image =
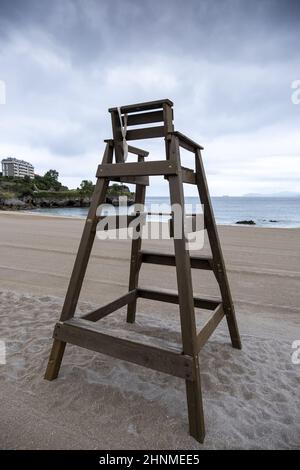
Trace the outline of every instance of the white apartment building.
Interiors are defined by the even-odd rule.
[[[2,172],[3,176],[21,177],[28,176],[32,178],[34,177],[34,169],[33,165],[28,162],[14,158],[7,158],[2,160]]]

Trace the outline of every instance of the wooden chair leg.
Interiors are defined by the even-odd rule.
[[[219,284],[221,294],[225,313],[231,339],[232,346],[237,349],[241,349],[242,346],[237,323],[235,313],[233,301],[231,295],[224,259],[222,253],[221,246],[218,234],[208,187],[202,160],[201,152],[198,148],[195,153],[196,161],[196,181],[201,202],[204,206],[204,214],[206,227],[214,262],[216,278]]]
[[[186,381],[186,390],[188,411],[189,421],[189,431],[191,436],[201,443],[205,442],[204,441],[205,435],[205,431],[204,416],[202,398],[201,384],[198,355],[195,358],[195,367],[194,371],[195,379],[194,381]]]
[[[141,248],[142,239],[139,237],[132,240],[130,269],[129,284],[129,291],[130,291],[138,287],[138,283],[140,267],[139,253]],[[140,204],[144,205],[145,202],[146,186],[137,184],[136,187],[135,200],[135,204]],[[134,323],[136,314],[137,299],[136,298],[128,304],[127,311],[127,323]],[[139,155],[138,160],[140,162],[144,161],[143,157]]]
[[[81,239],[77,255],[75,261],[60,319],[62,321],[68,320],[74,316],[84,277],[95,237],[97,221],[96,220],[96,214],[98,206],[105,201],[105,197],[109,182],[107,179],[99,178],[96,184],[89,211]],[[66,343],[54,339],[53,344],[44,378],[47,380],[53,380],[57,378],[60,368],[65,349]],[[113,147],[108,143],[105,150],[102,163],[111,163],[113,154]]]
[[[104,203],[109,183],[108,178],[98,178],[92,198],[87,218],[85,224],[72,272],[60,319],[60,321],[66,321],[73,317],[76,309],[83,282],[93,245],[96,233],[97,221],[97,210],[98,206]],[[113,147],[108,143],[105,150],[102,163],[111,163],[113,155]]]
[[[186,389],[190,432],[191,436],[201,443],[204,441],[205,433],[204,418],[198,357],[196,346],[196,327],[193,294],[190,257],[186,245],[184,230],[184,200],[182,176],[180,172],[178,175],[169,177],[170,196],[171,204],[178,204],[183,208],[182,219],[182,238],[174,238],[174,244],[176,264],[179,303],[181,327],[183,351],[194,358],[194,381],[186,381]],[[169,159],[177,161],[180,167],[180,158],[178,140],[172,138],[169,150]]]
[[[54,339],[53,344],[49,358],[47,368],[44,377],[45,379],[50,381],[56,379],[59,373],[60,368],[64,353],[65,349],[66,343],[62,341]]]

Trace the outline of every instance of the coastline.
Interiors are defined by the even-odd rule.
[[[29,210],[8,211],[10,210],[0,210],[0,214],[15,215],[20,215],[31,216],[45,218],[67,219],[68,220],[72,219],[79,220],[86,220],[86,215],[79,216],[75,216],[77,215],[72,216],[53,214],[46,213],[40,212],[36,213],[32,210],[28,209]],[[291,226],[287,227],[277,226],[260,226],[256,224],[252,225],[247,224],[227,223],[220,224],[222,223],[217,223],[217,227],[231,227],[248,228],[250,227],[254,229],[285,230],[300,230],[300,226]],[[164,223],[164,221],[161,222]]]

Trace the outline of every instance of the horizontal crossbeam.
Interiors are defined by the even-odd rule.
[[[149,152],[145,150],[138,148],[134,146],[128,145],[128,152],[139,156],[147,157],[149,154]],[[113,146],[114,146],[114,140],[112,139],[105,139],[104,142],[108,143]]]
[[[224,312],[222,302],[214,311],[213,315],[212,316],[205,324],[197,336],[197,350],[200,351],[214,331],[224,316]]]
[[[131,223],[136,219],[138,219],[140,223],[140,224],[144,224],[146,221],[146,213],[137,213],[139,214],[127,215],[129,214],[119,215],[107,215],[99,216],[97,217],[98,221],[99,222],[105,220],[106,224],[103,228],[104,231],[111,230],[117,230],[121,229],[128,228]],[[99,230],[99,227],[97,227],[97,230]]]
[[[160,122],[164,121],[164,116],[163,111],[151,111],[149,112],[133,114],[129,114],[127,117],[127,126],[139,125],[152,123],[156,122]],[[123,126],[125,124],[125,120],[123,116],[122,117],[122,122]]]
[[[159,289],[137,288],[137,296],[141,298],[158,301],[166,302],[170,303],[179,304],[179,298],[178,293],[171,291],[163,289]],[[221,303],[221,299],[211,299],[194,297],[194,306],[197,308],[212,310],[216,309],[219,304]]]
[[[81,318],[90,321],[95,322],[114,312],[122,307],[135,300],[137,296],[136,288],[126,294],[111,302],[89,313],[82,316]]]
[[[96,176],[99,177],[105,177],[112,178],[116,176],[118,177],[125,176],[139,176],[172,175],[176,175],[178,172],[178,165],[176,162],[172,162],[165,160],[160,160],[158,161],[145,162],[131,163],[125,163],[103,164],[99,165]]]
[[[167,99],[163,99],[161,100],[151,101],[149,102],[139,103],[128,105],[122,106],[120,107],[121,113],[130,113],[144,111],[161,108],[163,107],[163,104],[167,104],[171,106],[173,106],[173,102],[171,100]],[[116,107],[112,108],[109,108],[108,112],[115,112],[119,109]]]
[[[174,254],[169,254],[157,252],[154,252],[143,250],[142,249],[140,253],[142,258],[141,259],[142,263],[146,263],[163,265],[170,266],[176,266],[176,260]],[[212,270],[213,261],[213,257],[197,256],[191,256],[190,259],[191,263],[191,267],[197,269]]]
[[[182,171],[182,177],[183,183],[192,184],[196,185],[196,173],[191,169],[183,167],[181,167]]]
[[[165,135],[165,130],[164,126],[157,126],[153,127],[149,127],[145,128],[128,130],[126,134],[126,141],[145,139],[156,138],[164,137]]]
[[[110,178],[110,181],[114,181],[129,184],[136,184],[144,186],[149,186],[149,177],[147,176],[125,176],[119,177],[115,176],[115,177]]]
[[[134,146],[128,145],[128,152],[139,156],[147,157],[149,154],[149,152],[141,149]]]
[[[163,349],[154,346],[148,345],[122,338],[118,338],[110,333],[108,334],[100,330],[98,325],[82,319],[72,319],[62,323],[57,323],[54,330],[54,338],[58,340],[76,345],[81,347],[140,365],[148,368],[192,381],[194,379],[193,372],[193,357],[182,354],[181,348]]]
[[[180,132],[176,131],[175,131],[170,134],[172,134],[179,138],[179,145],[185,149],[189,151],[194,153],[197,148],[203,150],[203,147],[191,139]]]

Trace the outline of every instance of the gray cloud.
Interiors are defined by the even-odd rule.
[[[110,122],[107,107],[169,96],[175,103],[175,126],[202,142],[205,147],[204,159],[211,178],[212,192],[237,194],[254,190],[256,182],[265,179],[268,189],[273,177],[274,189],[278,187],[277,161],[278,153],[291,162],[290,156],[300,156],[299,127],[300,107],[291,104],[291,82],[299,77],[299,25],[300,3],[296,1],[238,1],[162,0],[158,2],[145,0],[55,0],[51,2],[36,0],[0,0],[0,76],[7,84],[7,104],[0,107],[0,151],[2,155],[15,154],[32,161],[40,172],[54,166],[70,184],[78,184],[80,179],[93,177],[103,147],[101,140],[110,136]],[[294,158],[291,173],[283,178],[284,189],[297,190],[300,159]],[[159,145],[146,142],[145,146],[159,156]],[[252,166],[253,159],[256,163],[256,174]]]

